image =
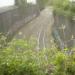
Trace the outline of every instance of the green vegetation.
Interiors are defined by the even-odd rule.
[[[7,47],[3,48],[0,48],[0,75],[75,75],[75,55],[74,51],[68,52],[68,50],[62,51],[58,50],[54,45],[52,48],[48,49],[44,49],[39,51],[35,50],[36,44],[35,39],[28,41],[24,39],[16,39],[12,40],[9,44],[8,42]]]
[[[36,50],[36,45],[37,47],[36,40],[33,38],[29,39],[31,40],[21,39],[13,39],[11,42],[7,43],[7,38],[1,34],[0,35],[0,75],[75,75],[75,49],[70,50],[67,48],[66,48],[63,50],[56,49],[58,48],[53,44],[53,47],[49,49],[43,49],[39,51],[40,50]],[[68,1],[70,0],[53,0],[54,11],[59,14],[63,14],[69,16],[75,16],[75,4],[72,4]],[[25,4],[25,0],[22,0],[23,6],[21,3],[20,7],[24,9],[20,10],[24,13],[25,12],[24,8],[27,7],[23,4]],[[41,4],[43,1],[43,6],[44,5],[46,4],[46,0],[42,0],[42,1],[40,4],[42,6]],[[41,1],[41,0],[38,0],[40,1]]]
[[[53,0],[53,4],[55,12],[57,12],[59,14],[63,14],[69,16],[75,16],[75,3],[72,3],[68,0]]]

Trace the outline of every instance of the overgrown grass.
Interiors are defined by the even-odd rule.
[[[31,43],[28,41],[24,39],[15,39],[11,41],[7,46],[8,47],[2,48],[0,48],[0,75],[75,75],[75,57],[74,52],[70,53],[67,52],[67,50],[63,51],[59,50],[54,46],[54,47],[49,49],[45,49],[38,51],[34,49],[36,45],[36,44],[33,40]]]

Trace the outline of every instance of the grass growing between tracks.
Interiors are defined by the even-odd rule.
[[[35,40],[34,40],[30,42],[24,39],[15,39],[13,40],[9,43],[7,45],[4,49],[4,47],[0,48],[0,75],[75,75],[75,57],[74,53],[67,53],[67,52],[66,48],[64,52],[62,52],[62,51],[58,49],[54,46],[52,48],[48,49],[44,49],[39,51],[35,50],[36,43]]]

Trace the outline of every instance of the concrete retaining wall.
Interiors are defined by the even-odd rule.
[[[11,34],[11,35],[15,33],[13,32],[15,32],[21,27],[24,25],[26,25],[24,24],[28,22],[39,14],[39,10],[36,5],[28,5],[26,9],[24,10],[25,12],[24,11],[22,15],[22,12],[19,7],[15,6],[8,7],[2,8],[0,10],[0,32],[3,33],[7,34],[7,35]]]
[[[75,21],[73,20],[72,19],[72,18],[67,17],[63,15],[59,15],[54,13],[54,19],[53,32],[54,30],[57,31],[58,36],[60,37],[61,43],[62,44],[63,42],[65,48],[65,45],[67,47],[71,47],[75,46]],[[60,42],[59,39],[58,41]],[[55,33],[54,35],[56,35]],[[58,37],[54,37],[56,38]],[[56,39],[56,40],[57,40],[58,39]],[[59,42],[59,44],[60,44],[60,43]],[[62,47],[61,46],[61,48],[62,48]]]

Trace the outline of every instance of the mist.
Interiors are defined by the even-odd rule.
[[[0,7],[2,7],[11,6],[15,4],[15,0],[0,0]]]

